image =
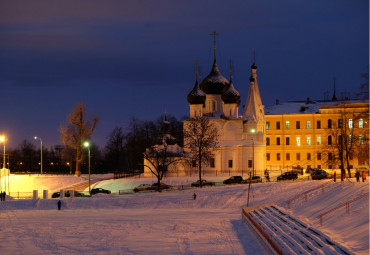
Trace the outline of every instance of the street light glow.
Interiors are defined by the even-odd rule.
[[[89,142],[85,141],[87,142],[84,142],[84,146],[87,147],[89,147]]]
[[[5,140],[5,136],[0,136],[0,142],[4,142]]]
[[[255,133],[255,129],[251,129],[251,133]]]

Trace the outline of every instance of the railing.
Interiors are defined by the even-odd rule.
[[[14,198],[12,199],[32,199],[33,197],[33,192],[10,192],[8,195],[12,197]]]
[[[294,201],[304,196],[305,198],[306,203],[308,199],[307,196],[307,195],[313,191],[314,191],[321,188],[323,193],[325,192],[324,187],[330,183],[332,183],[332,181],[327,181],[329,182],[326,182],[316,187],[302,193],[286,201],[286,203],[289,210],[290,208],[290,204]]]
[[[361,199],[369,196],[369,192],[366,193],[360,196],[346,202],[328,211],[324,213],[319,215],[318,217],[320,220],[320,225],[322,225],[323,216],[324,216],[343,207],[346,207],[346,213],[348,214],[350,213],[349,209],[349,205],[354,202]]]

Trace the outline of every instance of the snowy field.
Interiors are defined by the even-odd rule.
[[[58,199],[11,201],[0,202],[0,254],[263,254],[267,252],[242,220],[241,209],[247,205],[248,185],[233,185],[229,186],[167,191],[160,193],[154,192],[120,195],[97,195],[90,198],[64,199],[61,212],[56,210]],[[342,208],[324,217],[321,227],[317,215],[369,191],[368,180],[364,183],[356,183],[352,178],[351,181],[331,183],[325,186],[325,191],[317,190],[309,194],[307,200],[301,199],[293,202],[288,210],[285,201],[303,192],[318,186],[328,181],[299,181],[272,183],[253,184],[250,195],[250,206],[276,203],[304,222],[328,235],[335,241],[346,247],[354,254],[369,254],[369,199],[365,198],[350,205],[350,214],[346,214],[346,209]],[[134,178],[130,179],[108,180],[100,182],[94,186],[110,189],[115,192],[135,186],[141,183],[152,183],[153,179]],[[173,185],[186,185],[197,178],[168,178],[163,182]],[[197,195],[197,200],[193,199],[194,191]],[[219,181],[218,179],[206,178],[210,180]]]

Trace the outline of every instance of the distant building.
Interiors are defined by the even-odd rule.
[[[233,85],[232,74],[232,68],[230,68],[230,79],[226,79],[220,72],[215,59],[210,74],[199,83],[197,74],[194,87],[187,96],[190,108],[189,120],[183,122],[186,126],[195,116],[207,116],[220,132],[219,148],[204,170],[205,174],[213,174],[228,173],[232,175],[246,175],[255,170],[255,175],[264,175],[264,170],[285,170],[314,168],[329,169],[340,169],[338,162],[329,145],[335,142],[332,130],[338,127],[338,122],[345,126],[348,134],[353,133],[352,137],[353,141],[362,145],[367,144],[362,150],[368,150],[368,140],[369,126],[368,122],[369,108],[368,102],[354,101],[338,101],[334,91],[332,101],[312,101],[308,99],[306,101],[281,103],[265,108],[261,99],[257,79],[257,65],[252,63],[249,89],[245,105],[239,115],[240,95]],[[196,168],[184,163],[169,171],[168,175],[186,176],[196,174]],[[352,153],[351,157],[351,167],[355,168],[369,164],[368,153],[363,156]],[[146,177],[150,174],[145,169]],[[357,139],[353,139],[355,134]]]

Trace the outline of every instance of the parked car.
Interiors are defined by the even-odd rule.
[[[297,173],[292,171],[288,172],[286,172],[281,175],[280,174],[277,178],[277,181],[284,180],[296,180],[298,177]]]
[[[148,184],[140,184],[140,185],[134,188],[133,191],[136,192],[142,191],[149,190],[151,189],[152,185]]]
[[[100,193],[111,194],[111,191],[110,190],[106,190],[101,188],[95,188],[91,190],[91,195],[96,195],[94,194]]]
[[[202,186],[214,186],[215,184],[215,182],[206,181],[205,179],[202,179]],[[200,187],[200,182],[199,180],[191,184],[192,187]]]
[[[173,186],[165,184],[166,183],[161,183],[161,190],[172,189],[173,187]],[[153,183],[153,185],[151,185],[149,189],[152,190],[158,190],[158,183]]]
[[[76,191],[74,191],[75,195],[75,197],[84,197],[85,195],[84,193]],[[52,198],[59,198],[60,196],[60,192],[56,192],[52,194]],[[64,195],[66,197],[70,197],[71,194],[69,190],[65,192]]]
[[[248,182],[254,183],[258,183],[258,182],[262,183],[262,178],[259,176],[252,176],[251,178],[247,178],[244,182],[245,183],[250,183]]]
[[[312,180],[318,180],[332,178],[333,176],[325,171],[323,170],[317,170],[313,172],[312,171],[311,176]]]
[[[241,183],[243,183],[243,179],[242,176],[234,176],[230,177],[230,178],[223,181],[224,184]]]
[[[316,168],[307,168],[305,171],[305,173],[311,173],[320,169]]]

